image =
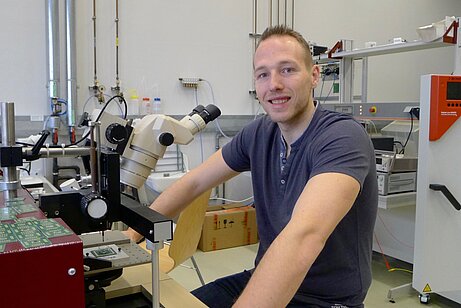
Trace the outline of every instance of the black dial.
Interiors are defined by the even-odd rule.
[[[126,139],[128,135],[127,131],[125,127],[117,123],[113,123],[107,127],[105,134],[106,138],[110,143],[114,144],[118,144],[126,140]]]
[[[161,133],[158,138],[159,139],[159,143],[164,146],[168,146],[172,144],[173,144],[174,140],[174,136],[170,133],[168,132],[164,132],[166,133]]]

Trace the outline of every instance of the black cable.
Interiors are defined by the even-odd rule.
[[[404,148],[402,143],[399,141],[395,141],[393,142],[394,146],[396,145],[400,145],[401,149],[403,149]],[[395,152],[397,153],[400,151],[397,151],[397,148]]]
[[[413,116],[412,112],[410,112],[411,122],[410,130],[408,134],[407,138],[404,144],[402,149],[399,154],[404,154],[405,150],[406,147],[411,135],[413,128]]]
[[[96,120],[94,121],[98,121],[100,118],[105,109],[107,108],[108,104],[116,98],[118,98],[122,100],[124,102],[125,112],[123,119],[126,119],[127,115],[127,103],[123,96],[119,95],[114,95],[116,96],[111,97],[104,105],[99,114]]]
[[[125,110],[123,119],[126,119],[127,115],[127,103],[123,96],[119,95],[114,95],[116,96],[111,97],[104,105],[97,117],[95,121],[98,121],[100,118],[102,114],[109,104],[111,102],[116,98],[119,98],[124,104]],[[90,132],[89,130],[83,137],[74,143],[67,145],[64,147],[69,147],[77,144],[83,141],[89,136]]]
[[[31,144],[23,142],[16,141],[16,145],[17,144],[28,146],[32,146],[31,147],[35,145],[33,144]]]
[[[20,167],[19,170],[23,170],[23,171],[27,172],[27,173],[30,177],[30,171],[28,169]]]
[[[335,84],[336,78],[334,78],[333,81],[332,85],[327,95],[324,100],[324,104],[326,102],[330,95],[333,89]]]

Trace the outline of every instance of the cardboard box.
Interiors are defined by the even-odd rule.
[[[203,225],[201,238],[199,244],[199,249],[203,251],[210,251],[239,246],[257,243],[258,239],[255,208],[249,206],[244,206],[238,203],[225,205],[209,206],[207,211]]]

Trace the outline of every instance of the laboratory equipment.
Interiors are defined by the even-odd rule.
[[[101,131],[105,132],[105,140],[102,140],[102,145],[107,147],[115,151],[120,154],[122,158],[120,174],[120,178],[121,182],[135,188],[141,187],[154,168],[159,158],[163,157],[166,147],[174,143],[184,145],[190,143],[193,139],[193,135],[204,129],[207,123],[213,120],[220,115],[220,111],[215,105],[208,105],[206,108],[199,104],[192,112],[184,117],[179,121],[164,115],[148,115],[144,117],[137,123],[135,127],[132,127],[129,121],[119,118],[107,113],[103,112],[98,120],[101,122]],[[93,114],[96,118],[100,111],[96,111]]]
[[[85,300],[85,305],[102,305],[104,298],[103,287],[122,274],[123,267],[152,260],[153,294],[153,307],[159,307],[159,294],[158,251],[166,240],[172,240],[172,220],[140,204],[119,191],[121,182],[136,188],[142,185],[159,158],[163,156],[166,147],[174,143],[187,144],[193,140],[193,135],[205,128],[207,123],[220,115],[219,109],[212,105],[205,107],[199,105],[188,115],[179,121],[163,115],[151,115],[140,121],[138,126],[133,128],[131,122],[105,113],[98,114],[96,127],[104,136],[104,142],[98,141],[97,156],[93,155],[92,163],[97,163],[96,181],[90,188],[40,195],[39,210],[33,203],[33,198],[21,187],[17,178],[16,167],[22,165],[22,161],[48,157],[88,155],[95,147],[62,147],[56,148],[42,147],[47,134],[33,147],[24,147],[14,144],[14,109],[12,103],[2,103],[3,139],[7,143],[0,146],[1,166],[7,171],[0,185],[5,195],[0,205],[2,216],[0,239],[0,271],[12,277],[13,283],[3,280],[1,286],[7,295],[1,297],[0,306],[10,307],[15,305],[24,306],[46,305],[51,307],[57,298],[66,298],[57,303],[70,307],[82,307]],[[147,240],[147,248],[153,251],[151,256],[124,237],[112,232],[97,234],[95,239],[87,232],[108,230],[115,221],[122,221],[143,235]],[[51,296],[36,286],[43,285],[45,276],[51,279],[50,283],[60,296]],[[18,264],[28,271],[18,280],[13,272],[19,269],[10,264]],[[54,236],[42,237],[49,229],[51,224],[62,233],[52,232]],[[33,288],[32,297],[21,296],[24,287]],[[10,212],[12,205],[18,203],[23,212]],[[94,248],[83,253],[83,248],[96,247],[102,244],[104,248]],[[23,233],[11,233],[10,228],[20,229]],[[39,222],[30,222],[33,216]],[[83,233],[81,241],[76,235]],[[19,226],[18,219],[25,219]],[[112,244],[117,244],[117,249],[113,248]],[[44,227],[39,227],[43,220]],[[23,228],[22,224],[31,226]]]
[[[392,194],[407,192],[411,192],[416,190],[416,172],[385,173],[379,172],[377,174],[378,187],[378,191],[379,195],[383,195],[384,196]]]
[[[407,157],[400,154],[397,154],[393,152],[385,151],[375,151],[376,157],[376,170],[379,172],[391,173],[402,172],[407,172],[416,171],[417,167],[418,159],[415,157]]]
[[[461,172],[461,166],[458,162],[461,151],[459,140],[461,132],[461,123],[458,119],[461,115],[461,76],[447,75],[426,75],[421,77],[421,112],[419,146],[418,182],[417,187],[415,232],[414,265],[412,287],[422,294],[421,301],[426,301],[431,293],[438,293],[461,304],[461,270],[457,264],[461,257],[461,246],[457,243],[461,242],[461,216],[459,202],[461,198],[461,185],[459,179]]]

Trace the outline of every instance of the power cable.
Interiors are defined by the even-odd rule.
[[[414,121],[413,117],[413,113],[410,111],[411,122],[410,129],[410,130],[407,136],[405,143],[404,142],[403,147],[399,154],[404,154],[405,150],[406,147],[411,136],[411,134],[413,130],[413,121]]]

